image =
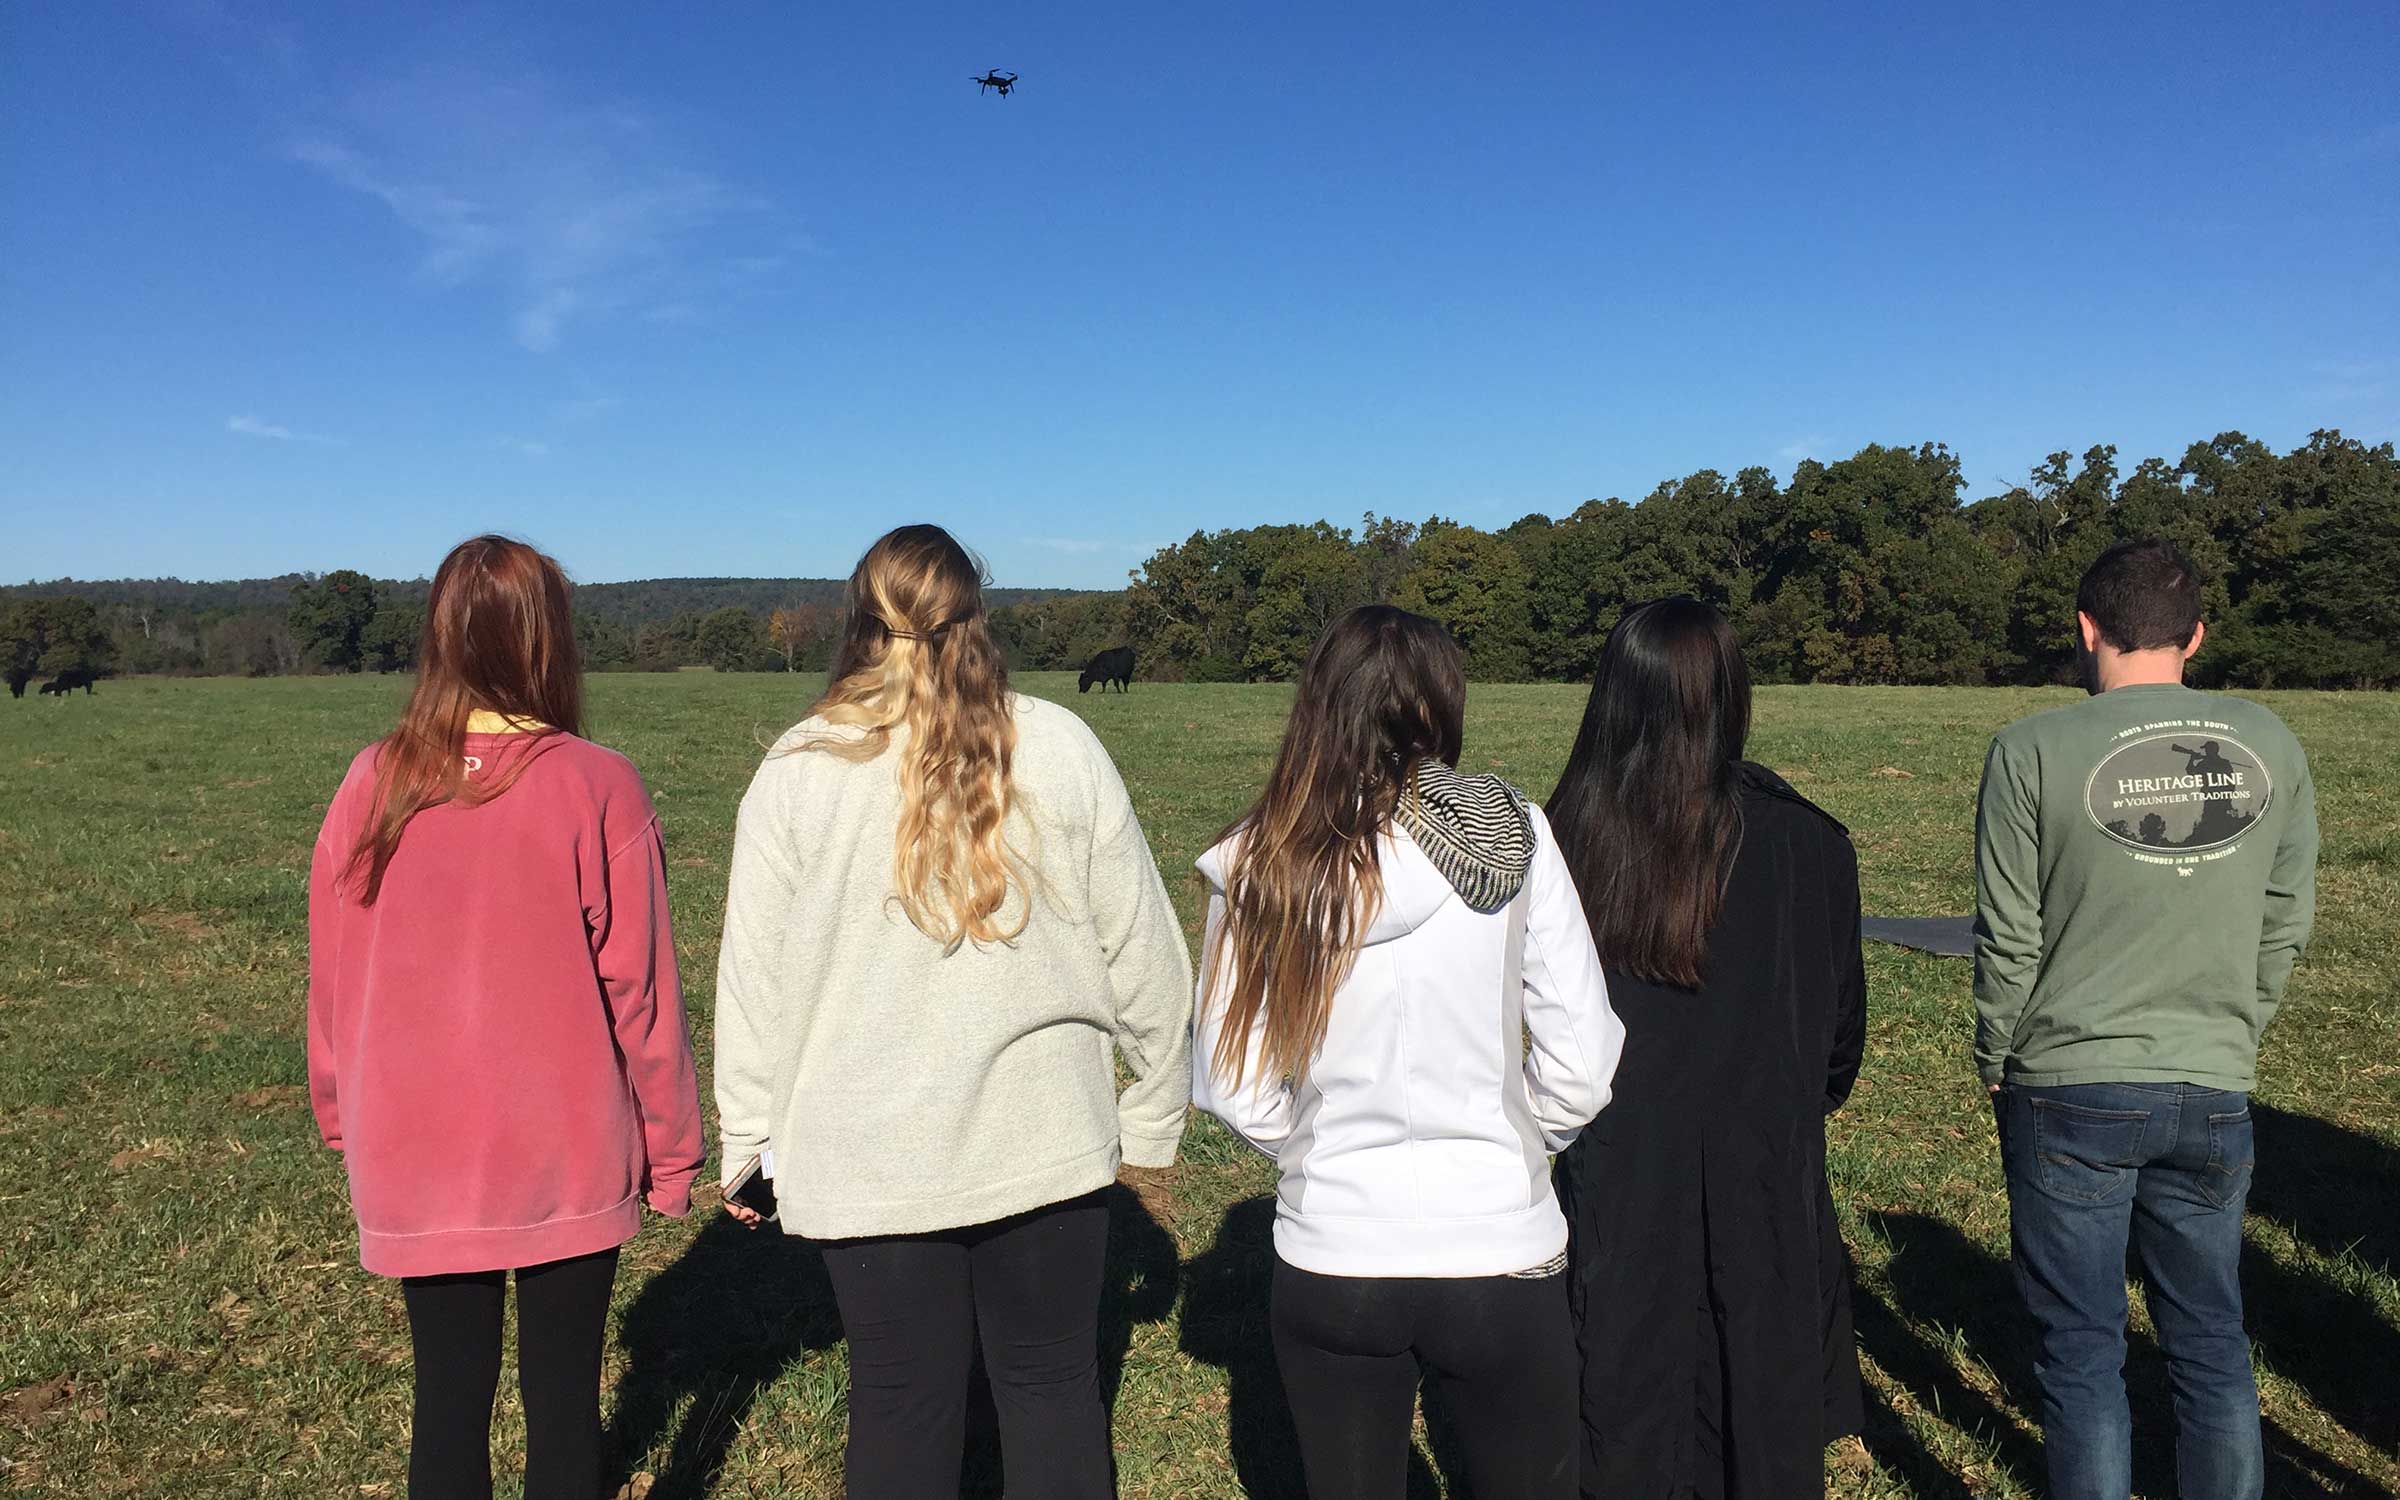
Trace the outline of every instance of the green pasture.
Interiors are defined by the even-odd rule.
[[[404,683],[373,678],[113,681],[66,702],[0,701],[0,1491],[79,1496],[398,1496],[403,1490],[409,1352],[397,1287],[358,1270],[339,1163],[318,1144],[303,1092],[305,872],[320,812],[351,753],[386,727]],[[2313,754],[2325,825],[2318,934],[2262,1059],[2256,1184],[2245,1268],[2277,1495],[2386,1495],[2400,1489],[2400,698],[2267,693]],[[2040,1489],[2027,1343],[2006,1268],[2006,1221],[1987,1106],[1963,1059],[1969,1007],[1966,964],[1871,949],[1872,1036],[1855,1098],[1832,1125],[1834,1187],[1856,1266],[1871,1415],[1866,1439],[1828,1450],[1829,1481],[1839,1496],[2017,1496]],[[629,1497],[838,1495],[845,1359],[824,1278],[806,1246],[737,1231],[705,1203],[688,1222],[654,1221],[626,1253],[607,1374],[617,1480]],[[1299,1494],[1265,1332],[1269,1167],[1197,1122],[1176,1174],[1120,1194],[1104,1338],[1123,1494],[1159,1500]],[[1969,908],[1972,797],[1988,733],[2063,693],[2000,690],[1766,689],[1753,750],[1854,830],[1871,912],[1932,915]],[[802,677],[686,675],[594,677],[592,733],[642,766],[666,821],[678,941],[707,1091],[710,994],[734,808],[763,742],[796,717],[815,683]],[[1024,683],[1082,712],[1115,754],[1188,925],[1197,921],[1190,862],[1261,781],[1289,693],[1277,687],[1138,685],[1129,696],[1076,696],[1072,676]],[[1467,760],[1545,794],[1572,740],[1580,690],[1497,685],[1472,691]],[[2132,1355],[2144,1494],[2171,1494],[2164,1367],[2145,1332]],[[1422,1439],[1417,1493],[1445,1493],[1439,1417]],[[969,1488],[998,1493],[988,1435],[978,1437]],[[504,1396],[502,1451],[519,1437],[513,1398]]]

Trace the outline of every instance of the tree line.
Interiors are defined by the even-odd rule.
[[[2393,451],[2322,430],[2286,455],[2233,432],[2190,446],[2177,464],[2151,457],[2123,472],[2112,445],[2050,455],[2021,486],[1966,504],[1960,461],[1946,446],[1866,447],[1838,462],[1802,461],[1787,484],[1762,467],[1669,479],[1638,504],[1597,499],[1558,519],[1536,514],[1491,531],[1436,518],[1417,525],[1371,515],[1355,530],[1321,523],[1200,532],[1151,556],[1125,594],[1126,629],[1147,674],[1198,680],[1288,680],[1323,625],[1356,603],[1385,600],[1442,620],[1463,647],[1471,676],[1489,680],[1588,679],[1612,623],[1630,603],[1681,593],[1714,603],[1738,624],[1753,671],[1767,682],[1998,684],[2062,681],[2071,676],[2073,599],[2082,572],[2108,544],[2135,535],[2166,535],[2184,546],[2207,577],[2208,645],[2195,667],[2202,682],[2257,687],[2388,687],[2400,682],[2400,464]]]
[[[2020,486],[1968,503],[1959,459],[1944,445],[1868,446],[1836,462],[1801,461],[1788,483],[1761,466],[1665,481],[1639,503],[1594,499],[1562,517],[1533,514],[1498,529],[1367,515],[1357,528],[1319,522],[1204,531],[1155,552],[1121,592],[990,590],[994,631],[1016,669],[1075,668],[1108,646],[1132,644],[1146,678],[1200,681],[1290,681],[1317,634],[1350,606],[1389,601],[1443,621],[1480,680],[1580,680],[1590,676],[1610,625],[1629,603],[1687,593],[1723,608],[1740,628],[1754,672],[1768,682],[1989,684],[2054,682],[2070,676],[2073,593],[2084,567],[2112,541],[2152,533],[2178,540],[2207,574],[2210,641],[2196,668],[2204,683],[2258,687],[2389,687],[2400,683],[2400,466],[2393,449],[2322,431],[2284,455],[2235,432],[2121,469],[2114,446],[2051,454]],[[0,660],[13,670],[232,673],[405,670],[412,666],[426,584],[343,571],[223,584],[136,580],[0,588]],[[841,583],[822,579],[663,579],[577,588],[577,635],[593,670],[823,670],[841,630]]]

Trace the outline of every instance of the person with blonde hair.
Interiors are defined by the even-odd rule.
[[[990,1379],[1012,1497],[1096,1497],[1112,1492],[1107,1423],[1098,1383],[1097,1322],[1108,1228],[1104,1192],[1122,1165],[1159,1168],[1173,1161],[1188,1106],[1189,956],[1144,834],[1110,756],[1071,710],[1013,693],[986,618],[979,565],[940,527],[895,529],[871,546],[849,581],[846,620],[825,696],[766,755],[739,810],[719,969],[715,1066],[726,1182],[769,1157],[782,1230],[820,1241],[848,1341],[851,1377],[845,1477],[849,1500],[957,1493],[969,1375],[978,1341]],[[728,1212],[755,1226],[758,1213],[729,1198]],[[1134,1080],[1119,1096],[1116,1060]]]
[[[1577,1489],[1576,1361],[1564,1274],[1569,1227],[1553,1194],[1549,1161],[1606,1105],[1623,1040],[1576,888],[1542,812],[1498,776],[1459,773],[1465,690],[1457,645],[1430,619],[1378,604],[1345,614],[1311,650],[1270,780],[1256,803],[1198,863],[1212,889],[1194,1064],[1195,1100],[1279,1163],[1271,1333],[1312,1500],[1386,1500],[1403,1492],[1419,1383],[1437,1387],[1474,1493],[1485,1500],[1568,1500]]]

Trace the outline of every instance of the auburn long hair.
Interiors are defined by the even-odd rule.
[[[1007,942],[1021,933],[1030,917],[1031,884],[1006,842],[1006,822],[1014,803],[1012,764],[1017,735],[1005,663],[988,625],[981,567],[949,533],[934,525],[910,525],[889,532],[870,547],[848,580],[844,629],[832,662],[830,686],[810,712],[834,724],[862,728],[862,737],[806,736],[794,748],[864,762],[882,755],[897,729],[907,731],[899,773],[902,805],[894,840],[894,899],[913,926],[952,949],[963,943]]]
[[[1704,602],[1676,596],[1639,605],[1622,616],[1608,638],[1570,759],[1545,808],[1558,844],[1576,881],[1603,966],[1643,980],[1694,990],[1702,983],[1707,937],[1716,920],[1741,836],[1738,782],[1751,716],[1751,682],[1738,639],[1726,618]]]
[[[1269,781],[1256,803],[1221,836],[1238,840],[1224,883],[1224,913],[1207,958],[1210,978],[1203,995],[1222,996],[1227,1013],[1210,1065],[1232,1087],[1243,1081],[1253,1030],[1263,1031],[1258,1064],[1263,1078],[1300,1080],[1325,1037],[1333,993],[1347,976],[1382,897],[1379,844],[1417,763],[1428,758],[1455,767],[1461,748],[1465,686],[1458,647],[1436,621],[1383,604],[1354,609],[1335,622],[1313,648],[1302,670],[1296,700]]]
[[[457,545],[439,566],[427,597],[413,690],[396,728],[381,741],[369,814],[343,874],[356,884],[362,904],[373,904],[410,818],[425,808],[446,802],[479,805],[504,793],[536,758],[529,752],[488,782],[468,779],[464,750],[468,719],[477,709],[505,714],[534,736],[582,733],[582,673],[573,627],[570,584],[556,561],[526,544],[500,535],[483,535]]]

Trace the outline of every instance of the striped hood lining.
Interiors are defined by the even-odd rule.
[[[1396,810],[1395,819],[1468,906],[1488,912],[1505,906],[1523,886],[1535,851],[1531,816],[1525,795],[1495,774],[1466,776],[1438,761],[1429,759],[1418,762]]]

